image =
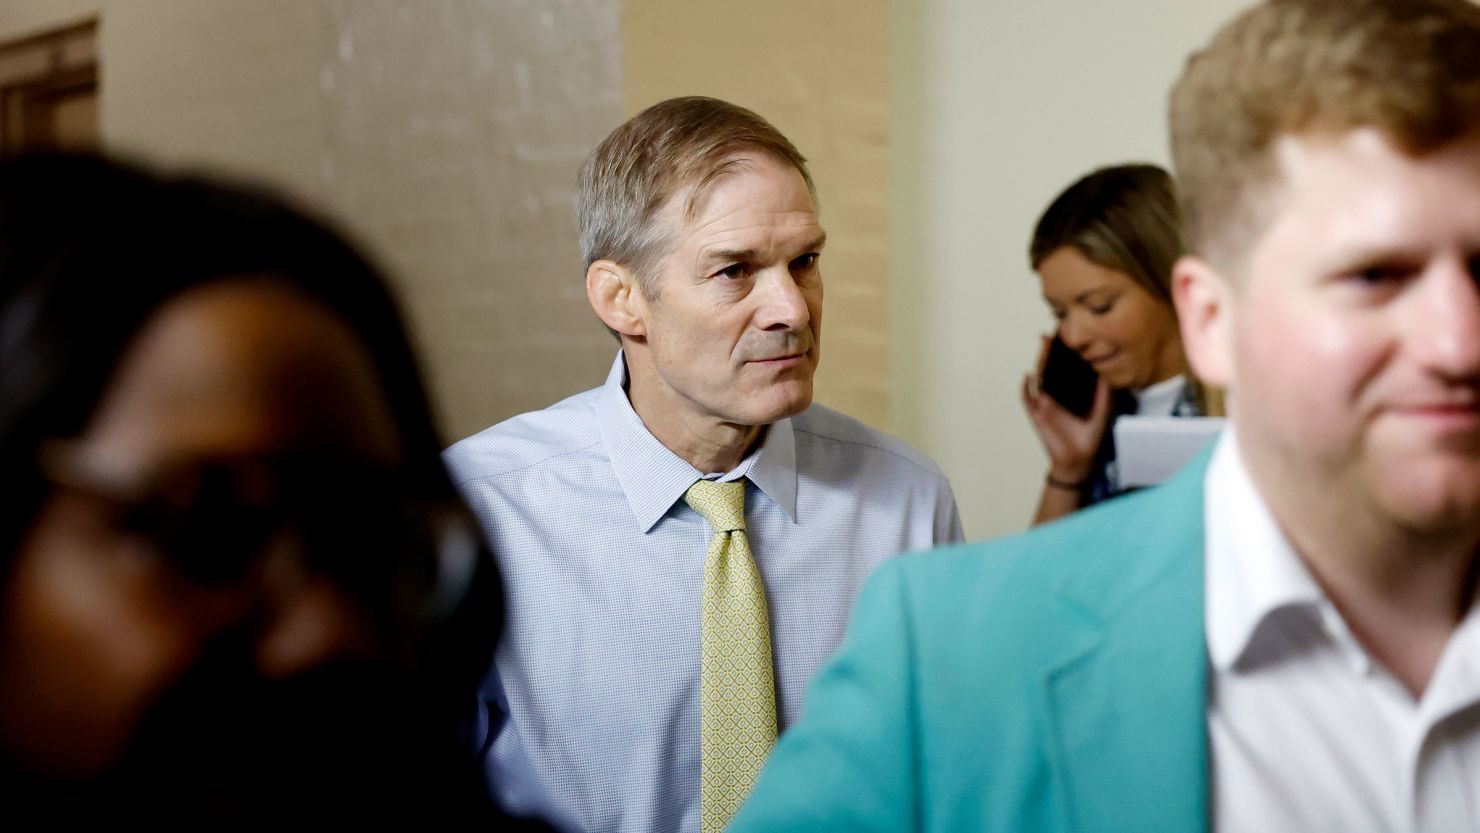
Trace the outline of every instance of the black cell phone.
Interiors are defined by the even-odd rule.
[[[1082,419],[1088,416],[1093,407],[1098,381],[1098,376],[1092,366],[1056,335],[1051,342],[1039,384],[1040,389],[1077,417]]]

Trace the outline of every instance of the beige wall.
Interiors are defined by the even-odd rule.
[[[817,384],[818,400],[882,429],[890,426],[888,165],[890,89],[889,0],[755,0],[742,5],[716,0],[624,0],[622,13],[624,92],[627,116],[657,101],[677,95],[708,94],[750,107],[774,123],[809,159],[818,187],[829,241],[823,264],[825,291],[823,353]]]
[[[896,313],[893,343],[896,416],[901,435],[940,461],[953,482],[969,537],[981,538],[1025,527],[1047,463],[1019,403],[1019,386],[1036,353],[1036,335],[1053,327],[1025,258],[1027,241],[1037,215],[1058,190],[1094,166],[1136,159],[1166,162],[1165,96],[1185,57],[1246,2],[1242,0],[1117,0],[1043,0],[1031,3],[966,0],[898,0],[895,11],[895,170],[893,191],[895,297],[906,296]]]
[[[339,216],[389,267],[401,287],[449,439],[600,383],[615,347],[584,301],[573,208],[575,176],[582,158],[622,115],[618,0],[568,0],[557,5],[494,0],[4,0],[0,5],[0,40],[18,37],[99,16],[101,130],[106,147],[174,165],[211,168],[267,181]]]

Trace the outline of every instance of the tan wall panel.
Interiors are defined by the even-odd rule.
[[[819,0],[803,3],[767,0],[737,5],[716,0],[626,0],[622,8],[626,115],[670,96],[697,94],[716,96],[747,106],[773,122],[809,158],[822,201],[822,219],[830,238],[824,263],[825,299],[823,358],[817,380],[818,400],[882,429],[890,427],[890,388],[888,307],[889,271],[890,3],[886,0]]]

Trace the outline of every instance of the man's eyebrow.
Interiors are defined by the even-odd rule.
[[[723,262],[746,262],[753,261],[759,255],[755,249],[720,249],[704,250],[700,255],[699,262],[705,264]]]
[[[750,262],[758,259],[760,255],[757,249],[751,248],[738,249],[718,248],[701,251],[699,258],[700,264],[746,262]],[[802,247],[802,251],[806,253],[816,252],[826,244],[827,234],[823,232],[810,240]]]
[[[1428,253],[1423,246],[1388,245],[1382,241],[1364,241],[1338,250],[1333,246],[1333,253],[1316,261],[1318,273],[1326,274],[1361,271],[1367,269],[1397,265],[1406,268],[1422,269],[1429,259]]]

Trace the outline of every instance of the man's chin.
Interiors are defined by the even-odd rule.
[[[1460,536],[1480,535],[1480,467],[1472,465],[1433,465],[1409,472],[1404,476],[1390,476],[1382,485],[1383,502],[1389,515],[1400,525],[1419,535],[1445,538]]]
[[[754,409],[747,416],[748,424],[767,425],[797,415],[804,411],[812,404],[813,396],[812,388],[809,383],[804,390],[790,391],[771,391],[769,395],[756,397],[750,402],[741,404]]]

